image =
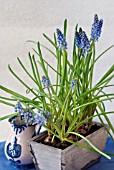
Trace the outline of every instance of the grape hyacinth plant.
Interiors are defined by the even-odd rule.
[[[1,90],[11,95],[11,98],[0,96],[0,102],[7,105],[14,107],[14,113],[10,115],[0,118],[1,120],[15,116],[19,116],[19,121],[27,125],[33,125],[38,124],[44,127],[48,132],[49,138],[53,144],[55,138],[59,139],[62,144],[66,142],[72,143],[76,145],[79,137],[85,139],[91,147],[91,150],[98,152],[106,157],[110,159],[110,156],[105,153],[100,151],[94,146],[91,143],[84,135],[80,134],[80,129],[83,129],[84,124],[88,124],[88,132],[91,127],[93,123],[93,118],[98,117],[101,123],[105,128],[109,135],[113,138],[113,137],[103,121],[105,119],[111,130],[114,134],[114,129],[108,116],[110,114],[114,113],[114,111],[106,111],[105,105],[105,101],[112,101],[114,98],[114,93],[106,92],[105,89],[112,86],[111,82],[114,77],[114,64],[106,71],[99,81],[93,84],[93,77],[95,73],[94,68],[98,61],[105,53],[111,49],[114,45],[111,46],[97,56],[96,49],[96,44],[101,36],[103,21],[102,19],[99,20],[97,15],[95,15],[91,30],[90,38],[82,28],[78,27],[78,23],[75,28],[72,55],[69,56],[67,49],[71,46],[67,44],[67,20],[64,21],[64,28],[61,32],[61,30],[57,28],[53,39],[49,38],[47,35],[43,34],[44,38],[52,45],[52,49],[38,42],[29,41],[35,43],[37,49],[33,49],[33,54],[29,53],[28,55],[32,72],[30,72],[30,68],[26,68],[22,62],[20,58],[17,58],[19,64],[23,71],[34,84],[35,88],[31,87],[22,80],[13,70],[10,65],[8,66],[9,70],[12,74],[23,86],[28,91],[32,94],[32,98],[23,95],[10,89],[0,85],[0,90]],[[56,65],[51,65],[45,60],[45,56],[42,54],[43,49],[47,50],[53,57],[56,61]],[[70,139],[69,137],[72,133],[76,138],[75,142]],[[40,76],[39,65],[41,66],[43,73],[44,74]],[[50,75],[49,74],[49,69],[53,71],[53,75]],[[55,82],[52,81],[52,76],[56,78]],[[85,146],[88,150],[90,147]]]

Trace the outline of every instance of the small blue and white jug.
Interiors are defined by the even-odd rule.
[[[22,125],[20,126],[13,126],[13,127],[10,134],[8,139],[7,140],[5,144],[5,154],[8,160],[9,160],[14,163],[18,165],[24,165],[31,164],[33,162],[32,159],[31,155],[29,151],[29,147],[28,146],[27,141],[33,137],[35,133],[35,126],[30,126]]]

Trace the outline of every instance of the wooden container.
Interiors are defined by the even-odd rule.
[[[72,145],[63,150],[61,149],[56,148],[39,143],[37,143],[47,135],[47,133],[46,131],[41,134],[37,136],[30,140],[29,144],[31,153],[33,158],[33,160],[37,170],[78,170],[85,169],[88,167],[89,167],[95,163],[98,162],[101,156],[99,153],[90,151],[86,149],[76,146]],[[87,137],[96,147],[102,151],[104,150],[104,148],[108,135],[107,131],[102,127],[100,129],[89,135]],[[83,139],[78,142],[81,144],[88,146],[88,145]],[[109,130],[108,126],[107,127]]]

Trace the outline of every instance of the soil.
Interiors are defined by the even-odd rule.
[[[58,138],[55,137],[53,143],[52,142],[52,137],[48,135],[47,134],[47,138],[46,136],[42,141],[39,141],[43,144],[48,145],[53,147],[58,148],[63,150],[64,149],[73,144],[71,143],[66,142],[62,143]],[[87,124],[84,124],[84,127],[82,127],[78,129],[78,133],[84,136],[86,136],[98,130],[102,127],[101,124],[97,123],[95,123],[89,128],[91,129],[89,129]],[[77,139],[76,135],[69,135],[68,138],[68,140],[72,140],[74,142],[79,141],[81,138],[78,137]]]

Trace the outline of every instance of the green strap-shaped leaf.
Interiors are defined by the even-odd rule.
[[[98,149],[95,145],[94,145],[85,137],[80,134],[79,134],[75,132],[70,132],[70,134],[74,134],[74,135],[78,136],[83,139],[96,151],[100,154],[104,156],[109,159],[111,159],[111,157],[106,154]]]
[[[26,100],[30,100],[30,99],[18,93],[7,88],[1,85],[0,84],[0,89],[14,96],[16,96],[20,98],[21,99]]]
[[[6,116],[0,117],[0,121],[1,121],[14,116],[17,116],[18,113],[13,113],[15,114],[11,114]]]
[[[65,19],[64,24],[64,37],[66,37],[67,27],[67,19]]]

